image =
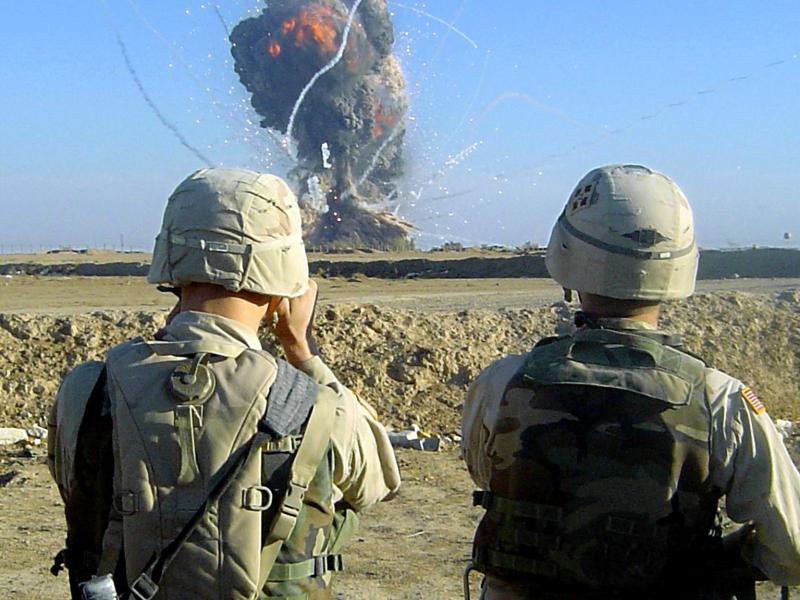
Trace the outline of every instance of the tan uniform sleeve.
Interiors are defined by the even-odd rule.
[[[710,371],[707,381],[709,397],[712,411],[711,466],[711,481],[726,493],[726,510],[731,519],[740,523],[752,521],[755,525],[755,536],[743,551],[744,557],[778,585],[800,585],[800,477],[771,419],[766,413],[758,414],[742,397],[743,384],[718,371]]]
[[[479,489],[488,490],[491,476],[490,446],[497,418],[498,411],[506,386],[523,364],[524,355],[513,355],[497,361],[484,370],[472,384],[467,392],[462,417],[462,453],[472,479]]]
[[[320,357],[315,357],[297,367],[320,384],[332,388],[337,394],[336,422],[332,436],[335,465],[334,472],[334,482],[340,494],[334,501],[343,500],[357,512],[384,500],[390,499],[400,487],[400,475],[395,455],[385,429],[378,420],[374,409],[359,399],[349,389],[342,385]]]

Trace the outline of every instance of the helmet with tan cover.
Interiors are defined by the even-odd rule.
[[[150,283],[167,283],[177,286],[193,283],[209,283],[219,285],[234,292],[245,291],[274,296],[297,297],[306,292],[308,284],[308,265],[301,233],[301,217],[295,196],[284,181],[276,176],[239,169],[214,168],[201,170],[190,176],[177,187],[167,202],[161,231],[157,237],[148,279]]]
[[[695,238],[692,211],[687,199],[677,185],[667,176],[639,165],[611,165],[592,170],[579,183],[554,227],[547,250],[546,265],[552,277],[565,288],[618,299],[654,301],[689,297],[694,292],[699,253]]]

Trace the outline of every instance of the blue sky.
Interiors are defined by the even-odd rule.
[[[390,2],[398,35],[396,50],[406,73],[413,110],[406,151],[409,165],[399,211],[416,223],[422,245],[450,239],[470,243],[545,243],[551,226],[574,183],[591,167],[612,162],[641,162],[670,174],[678,181],[695,207],[700,243],[709,247],[756,244],[781,245],[784,231],[800,236],[800,118],[800,5],[796,2],[532,2],[528,0],[433,0]],[[0,207],[0,249],[59,246],[118,246],[123,235],[127,246],[150,249],[167,195],[182,178],[202,164],[159,120],[143,98],[125,64],[116,36],[123,41],[136,74],[159,111],[199,151],[216,163],[283,172],[292,165],[248,120],[254,117],[232,67],[222,20],[231,26],[264,3],[234,0],[211,4],[199,1],[113,0],[66,3],[50,1],[7,3],[0,24]]]

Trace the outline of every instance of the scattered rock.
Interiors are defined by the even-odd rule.
[[[795,289],[791,290],[787,290],[782,292],[777,295],[777,300],[794,304],[800,304],[800,289]]]
[[[48,434],[48,430],[42,427],[34,426],[26,429],[27,436],[31,439],[36,440],[43,440],[47,439]]]
[[[26,432],[24,429],[14,428],[0,428],[0,445],[12,445],[20,442],[27,441],[28,437]]]
[[[0,487],[5,487],[21,473],[17,470],[13,470],[4,473],[0,473]]]
[[[788,439],[794,435],[795,435],[796,427],[795,423],[787,420],[781,419],[776,419],[775,424],[777,429],[784,439]]]

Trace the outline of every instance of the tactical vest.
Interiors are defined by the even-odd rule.
[[[708,483],[710,417],[705,395],[705,363],[665,343],[659,334],[588,328],[571,337],[550,340],[535,347],[505,390],[489,449],[493,465],[489,491],[476,492],[474,501],[486,510],[474,539],[473,562],[478,571],[545,591],[570,588],[599,591],[653,589],[676,574],[686,585],[694,567],[691,563],[713,527],[720,493]]]
[[[128,584],[146,598],[161,600],[247,600],[270,598],[297,600],[330,598],[330,573],[343,567],[338,552],[356,525],[352,511],[333,511],[333,456],[329,441],[335,414],[336,394],[263,351],[245,350],[233,359],[206,353],[197,343],[131,341],[111,349],[106,360],[107,405],[113,432],[113,511],[122,517],[121,545],[108,526],[101,564],[112,569],[121,556]],[[51,468],[64,491],[66,507],[71,506],[69,472],[83,470],[82,463],[58,460],[79,443],[64,435],[70,428],[57,433]],[[157,591],[152,591],[148,577],[142,575],[152,558],[163,552],[199,513],[202,517],[159,578]],[[98,396],[85,384],[60,391],[56,415],[68,405],[77,408],[81,402],[66,395],[80,387],[85,398]],[[234,473],[221,495],[205,512],[199,509],[219,486],[226,472]],[[87,413],[93,403],[82,400]],[[86,522],[70,527],[79,531]],[[242,466],[230,469],[235,460]],[[82,376],[77,383],[91,380]]]

